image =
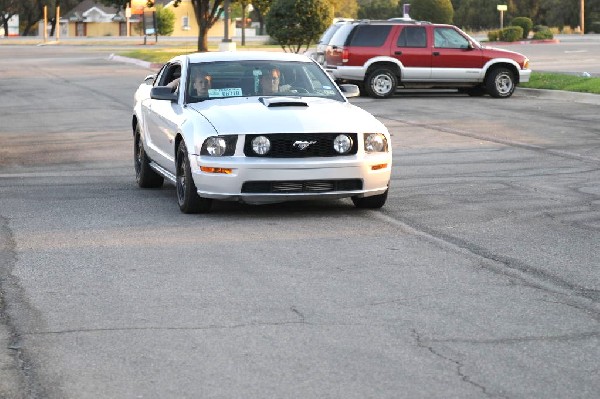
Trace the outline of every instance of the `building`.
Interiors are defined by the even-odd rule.
[[[61,21],[69,21],[66,36],[71,37],[81,36],[86,37],[121,36],[127,36],[127,19],[124,11],[113,7],[106,6],[94,0],[85,0],[62,16]],[[180,37],[198,37],[199,30],[191,0],[182,0],[178,7],[173,6],[174,0],[155,0],[155,5],[161,5],[175,13],[175,21],[174,30],[171,36]],[[130,32],[131,36],[143,35],[142,22],[142,14],[132,14],[129,20],[130,26]],[[224,21],[220,20],[208,31],[208,37],[224,37]],[[230,27],[230,32],[235,32],[235,22],[231,22]],[[139,11],[134,6],[133,13]]]

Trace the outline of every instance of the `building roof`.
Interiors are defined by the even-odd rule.
[[[118,9],[114,7],[110,6],[106,6],[98,1],[92,0],[84,0],[64,15],[67,19],[71,16],[79,16],[93,8],[97,8],[98,9],[106,14],[113,15],[117,13]]]

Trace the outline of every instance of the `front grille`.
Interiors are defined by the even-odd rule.
[[[272,193],[316,193],[329,192],[352,191],[362,190],[362,181],[359,179],[346,179],[342,180],[319,180],[297,181],[257,181],[245,182],[242,187],[242,193],[259,193],[263,194]]]
[[[343,133],[351,138],[353,144],[351,150],[346,154],[340,155],[333,147],[333,140],[341,133],[295,134],[287,134],[279,133],[261,135],[257,134],[251,135],[246,135],[244,149],[245,156],[250,157],[283,158],[329,157],[353,155],[357,153],[358,147],[357,133]],[[252,149],[252,140],[259,136],[265,136],[271,141],[271,150],[266,155],[258,155]],[[301,149],[302,146],[294,143],[310,143],[306,148]]]

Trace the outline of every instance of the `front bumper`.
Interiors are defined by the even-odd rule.
[[[533,70],[527,69],[523,70],[519,70],[519,83],[524,83],[529,82],[532,71]]]
[[[275,159],[235,157],[218,158],[201,156],[191,156],[195,160],[191,163],[194,182],[201,197],[232,201],[237,201],[254,204],[271,203],[300,200],[345,198],[355,196],[361,197],[382,194],[388,189],[391,172],[391,153],[379,153],[366,155],[361,159],[357,156],[348,157],[299,159]],[[333,188],[327,191],[293,192],[243,192],[244,183],[259,182],[273,182],[276,186],[278,182],[310,182],[333,181],[349,181],[360,180],[362,188],[348,190],[345,184],[339,185],[346,188],[337,190]],[[231,169],[231,174],[207,173],[200,170],[200,166]]]

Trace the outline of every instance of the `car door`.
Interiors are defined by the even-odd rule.
[[[180,103],[167,100],[148,99],[142,103],[142,111],[146,129],[146,143],[148,155],[163,167],[171,172],[175,173],[175,158],[174,139],[178,129],[178,123],[182,110]],[[172,63],[167,65],[163,71],[158,77],[154,86],[166,86],[171,85],[174,92],[179,94],[182,89],[178,84],[181,74],[181,65],[178,63]],[[180,94],[178,98],[183,98]]]
[[[472,44],[470,40],[457,29],[451,26],[434,26],[433,31],[432,70],[432,80],[438,82],[474,82],[478,81],[483,65],[483,58],[480,49]]]
[[[401,81],[428,81],[431,77],[431,61],[432,55],[428,45],[427,31],[425,26],[400,26],[391,55],[402,63],[403,67]]]

